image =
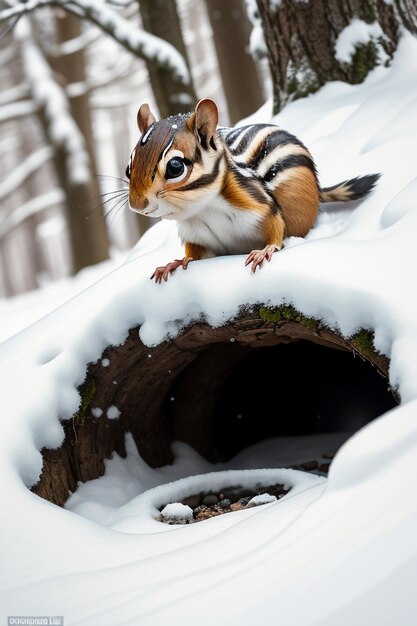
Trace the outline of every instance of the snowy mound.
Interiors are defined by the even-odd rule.
[[[251,275],[242,257],[217,258],[192,264],[186,272],[178,271],[167,284],[156,285],[148,279],[155,267],[181,254],[174,224],[160,223],[147,234],[122,266],[36,324],[1,345],[2,415],[0,435],[2,571],[0,602],[3,621],[7,615],[64,615],[67,624],[99,625],[180,623],[186,615],[198,615],[199,624],[212,624],[214,614],[201,608],[214,605],[225,623],[266,623],[335,625],[362,623],[365,614],[367,624],[415,624],[417,613],[415,590],[409,583],[417,565],[417,506],[413,497],[417,459],[417,351],[416,282],[417,183],[415,165],[417,158],[417,41],[404,34],[391,68],[377,68],[361,86],[332,83],[310,98],[292,103],[275,121],[298,136],[314,153],[323,186],[364,173],[383,173],[376,190],[362,202],[342,209],[329,206],[306,239],[290,239],[284,250],[256,275]],[[63,436],[61,421],[75,414],[80,400],[76,388],[84,379],[87,363],[98,359],[106,346],[123,342],[129,329],[139,324],[142,342],[153,346],[202,314],[212,325],[220,325],[236,313],[241,304],[260,302],[273,304],[290,303],[307,316],[318,317],[347,336],[364,327],[374,331],[376,348],[391,359],[390,380],[399,390],[403,404],[357,433],[336,455],[328,481],[317,479],[311,487],[278,503],[199,524],[164,528],[158,533],[149,513],[144,516],[149,525],[129,533],[108,527],[37,498],[27,488],[38,480],[42,462],[40,449],[60,446]]]

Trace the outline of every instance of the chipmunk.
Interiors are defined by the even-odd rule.
[[[157,268],[150,278],[160,283],[179,267],[187,268],[189,262],[220,255],[237,254],[248,254],[245,265],[251,264],[252,273],[282,247],[284,238],[290,236],[304,237],[312,227],[318,214],[319,202],[346,201],[360,199],[372,190],[380,175],[375,174],[354,178],[326,188],[320,188],[313,158],[303,143],[293,135],[272,124],[254,124],[232,129],[218,126],[218,108],[213,100],[207,98],[200,100],[192,113],[173,116],[157,122],[146,103],[138,111],[137,119],[141,137],[131,155],[126,174],[129,179],[129,201],[131,209],[143,215],[177,221],[180,238],[185,245],[185,257]]]

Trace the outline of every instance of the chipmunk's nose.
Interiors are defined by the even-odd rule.
[[[150,201],[145,197],[147,196],[139,196],[136,194],[130,194],[129,201],[130,205],[133,210],[141,211],[145,209],[148,205]]]

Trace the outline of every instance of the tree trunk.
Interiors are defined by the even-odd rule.
[[[98,198],[100,194],[100,187],[98,183],[94,141],[88,95],[81,95],[70,99],[71,114],[83,136],[89,157],[91,177],[88,184],[77,185],[71,184],[66,173],[65,160],[60,158],[57,166],[59,179],[67,197],[67,213],[74,268],[75,273],[86,266],[100,262],[108,258],[109,239],[106,224]],[[64,84],[86,81],[84,51],[80,50],[69,55],[63,55],[50,61],[54,70],[59,73]],[[81,33],[81,23],[78,17],[68,14],[63,14],[56,20],[58,41],[61,42],[78,37]]]
[[[246,12],[243,0],[206,0],[207,11],[213,32],[214,41],[223,87],[226,97],[231,125],[255,112],[264,102],[263,89],[255,63],[248,51],[251,28]]]
[[[263,27],[273,85],[274,103],[274,113],[278,112],[288,101],[313,93],[328,81],[341,80],[353,84],[362,82],[370,71],[378,64],[386,64],[392,56],[398,42],[398,29],[401,24],[416,33],[417,5],[407,0],[398,0],[393,4],[378,0],[345,0],[338,2],[331,0],[309,0],[309,2],[295,2],[291,0],[283,0],[277,4],[274,0],[256,0]],[[339,35],[355,18],[359,19],[368,24],[378,23],[380,28],[373,29],[365,43],[356,43],[351,57],[341,60],[340,54],[336,55],[335,46]]]
[[[197,98],[192,79],[188,85],[181,83],[169,70],[158,67],[155,63],[148,61],[147,66],[153,91],[159,110],[161,118],[165,118],[169,116],[190,111],[196,103]],[[146,31],[172,44],[184,58],[189,69],[188,55],[182,35],[181,26],[175,0],[138,0],[143,26]]]
[[[153,467],[172,463],[171,441],[185,441],[210,461],[224,460],[234,455],[240,448],[270,437],[325,432],[325,405],[331,395],[338,402],[340,416],[331,404],[327,410],[331,431],[349,431],[349,426],[344,420],[350,399],[354,401],[354,430],[364,424],[357,422],[358,416],[366,422],[394,406],[396,401],[387,386],[389,361],[374,350],[371,334],[364,330],[348,340],[314,320],[306,318],[290,307],[271,309],[261,307],[244,313],[237,319],[220,328],[212,328],[206,323],[195,323],[175,339],[150,348],[140,342],[137,328],[132,328],[124,345],[107,348],[101,356],[109,360],[104,367],[101,359],[89,364],[85,381],[80,388],[81,402],[77,415],[64,423],[65,441],[58,450],[43,450],[43,468],[39,483],[32,490],[40,496],[61,505],[76,488],[77,482],[95,479],[104,473],[104,461],[115,451],[122,456],[126,455],[124,439],[126,431],[131,433],[142,458]],[[106,413],[111,405],[120,411],[119,419],[108,419]],[[379,397],[382,403],[370,411],[365,404]]]

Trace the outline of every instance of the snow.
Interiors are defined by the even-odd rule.
[[[112,419],[117,419],[120,417],[121,413],[119,409],[116,406],[112,405],[107,409],[106,416],[109,419],[114,420]]]
[[[187,505],[180,503],[172,503],[167,505],[163,508],[161,512],[161,516],[164,520],[173,522],[178,523],[184,523],[188,521],[193,519],[193,510]]]
[[[155,267],[182,254],[174,224],[160,222],[146,234],[124,262],[40,321],[1,344],[0,499],[2,506],[0,525],[2,564],[0,575],[0,612],[4,622],[7,615],[64,615],[67,624],[102,626],[178,623],[187,615],[197,615],[200,626],[213,624],[213,611],[203,611],[201,607],[214,607],[222,623],[283,623],[287,626],[340,626],[366,622],[370,624],[413,626],[417,618],[417,602],[414,585],[417,556],[415,480],[417,469],[417,293],[415,280],[417,213],[416,197],[417,119],[414,113],[417,100],[417,41],[404,33],[391,67],[375,69],[362,85],[329,84],[314,95],[287,106],[275,121],[306,143],[316,158],[323,186],[360,174],[382,172],[376,191],[362,201],[345,207],[327,206],[306,239],[292,238],[261,271],[252,276],[241,255],[191,263],[187,271],[178,270],[166,284],[157,285],[148,279]],[[153,516],[155,508],[220,478],[208,464],[195,474],[196,459],[176,446],[174,466],[151,470],[130,450],[126,461],[115,456],[106,466],[119,468],[77,490],[64,510],[38,498],[27,489],[40,476],[42,447],[58,447],[64,437],[61,421],[74,415],[80,401],[76,386],[83,381],[87,362],[100,360],[105,347],[124,341],[129,328],[140,325],[140,337],[150,346],[178,333],[185,323],[203,318],[218,326],[238,312],[241,303],[261,303],[290,303],[306,315],[318,317],[347,336],[363,327],[375,331],[375,346],[390,358],[390,383],[400,391],[402,404],[350,437],[334,458],[328,480],[290,470],[265,468],[272,475],[294,481],[290,492],[273,506],[257,507],[185,526],[161,524]],[[220,470],[233,479],[260,481],[255,475],[264,469],[242,469],[244,451],[233,462],[241,466]]]
[[[386,60],[386,54],[378,43],[378,39],[386,39],[386,36],[382,30],[379,22],[368,23],[355,17],[348,26],[340,32],[335,44],[335,58],[342,63],[350,63],[358,45],[365,45],[373,39],[377,45],[381,61]]]
[[[263,493],[253,497],[247,504],[248,508],[271,503],[277,501],[277,500],[276,496],[268,494],[269,493]]]
[[[264,58],[267,54],[267,49],[261,20],[256,2],[256,0],[246,0],[246,8],[248,17],[252,25],[252,30],[250,36],[249,49],[252,55],[256,58]]]
[[[282,437],[261,442],[244,449],[227,463],[211,464],[185,443],[177,442],[173,443],[174,461],[172,465],[154,469],[149,467],[141,458],[130,434],[126,436],[127,459],[123,459],[116,454],[109,460],[105,461],[106,470],[102,477],[79,485],[65,505],[67,509],[106,527],[116,527],[126,532],[141,531],[149,527],[155,531],[155,526],[148,522],[158,516],[158,508],[175,497],[179,499],[204,491],[222,490],[228,486],[238,483],[246,487],[272,484],[282,482],[293,489],[291,497],[295,495],[295,487],[303,489],[315,484],[324,486],[323,478],[292,470],[275,469],[303,463],[306,459],[321,459],[323,454],[337,450],[349,437],[349,433],[333,433],[322,435],[313,435],[302,437]]]
[[[17,333],[43,317],[88,287],[121,263],[120,256],[116,254],[112,259],[82,270],[74,278],[67,278],[46,284],[40,289],[7,299],[0,299],[0,342]],[[38,200],[34,199],[23,205],[16,210],[18,217],[22,214],[23,210],[29,203],[32,208],[37,208]],[[59,199],[58,195],[56,199],[52,198],[56,203]],[[15,216],[13,212],[11,219]]]

